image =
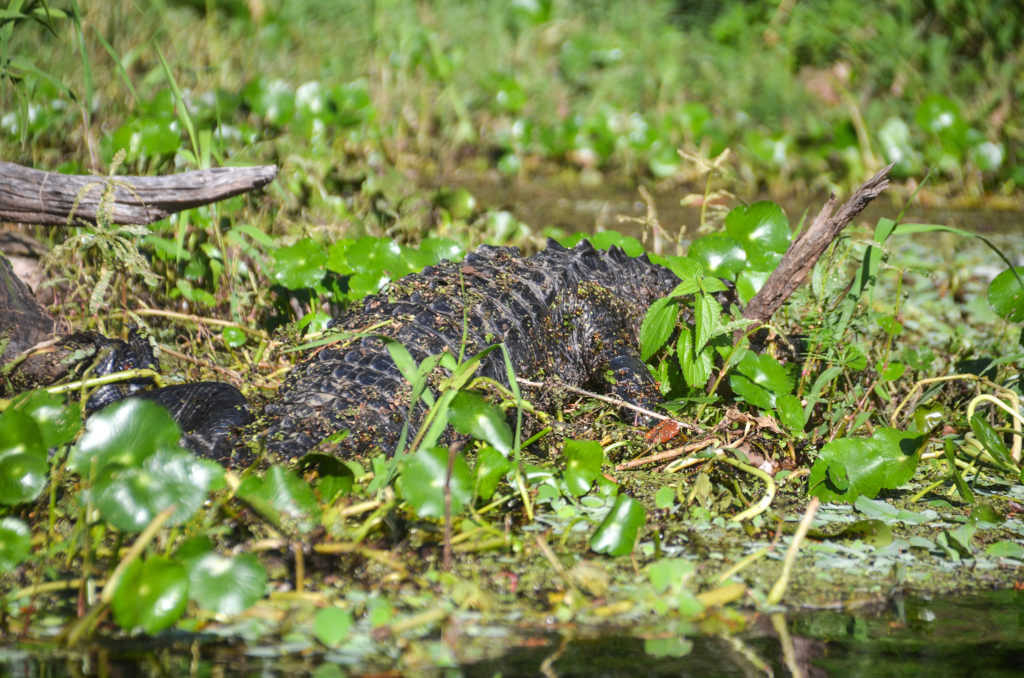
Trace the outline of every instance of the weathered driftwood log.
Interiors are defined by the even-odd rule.
[[[0,220],[22,223],[46,225],[61,225],[67,223],[69,215],[95,224],[104,192],[113,185],[112,201],[104,208],[110,222],[120,224],[147,224],[183,210],[223,200],[264,186],[276,177],[277,167],[273,165],[249,167],[225,167],[161,176],[116,176],[68,175],[38,170],[7,162],[0,162]]]
[[[888,176],[892,163],[879,172],[856,191],[853,196],[836,211],[837,202],[834,193],[829,199],[812,223],[788,248],[779,264],[759,292],[750,300],[743,312],[743,317],[765,323],[803,282],[818,260],[842,229],[847,225],[877,196],[889,185]]]

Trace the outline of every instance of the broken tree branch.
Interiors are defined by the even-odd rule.
[[[276,177],[277,167],[273,165],[248,167],[226,167],[185,172],[166,176],[116,176],[68,175],[38,170],[7,162],[0,162],[0,220],[22,223],[46,225],[65,225],[71,213],[76,218],[95,224],[103,194],[112,185],[112,202],[102,208],[112,224],[146,224],[162,219],[173,213],[226,199],[264,186]]]
[[[833,193],[810,226],[790,245],[779,264],[760,290],[750,301],[744,309],[743,316],[761,323],[767,322],[776,311],[804,281],[820,257],[843,229],[875,198],[889,185],[888,175],[893,165],[890,164],[865,183],[836,211],[837,202]]]

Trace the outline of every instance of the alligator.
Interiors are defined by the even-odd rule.
[[[634,259],[616,246],[603,253],[584,240],[570,250],[549,239],[546,249],[524,258],[517,248],[482,246],[459,263],[446,261],[395,281],[383,292],[364,300],[361,307],[336,321],[337,330],[357,337],[353,343],[327,346],[294,368],[275,398],[265,407],[265,449],[284,458],[298,457],[315,448],[345,455],[378,449],[392,453],[406,424],[414,434],[426,411],[421,402],[410,412],[410,387],[386,348],[385,339],[398,341],[417,362],[442,352],[469,357],[500,341],[505,345],[515,374],[523,378],[551,380],[604,392],[632,404],[651,406],[659,400],[659,389],[639,355],[639,330],[649,304],[670,292],[681,281],[668,269],[650,262],[646,255]],[[508,385],[503,353],[493,350],[482,359],[478,374]],[[543,407],[547,394],[534,390],[528,398]],[[348,433],[336,441],[340,431]]]

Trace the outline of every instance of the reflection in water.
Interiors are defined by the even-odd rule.
[[[1019,676],[1024,652],[1024,594],[1013,590],[949,599],[908,598],[891,601],[883,611],[807,611],[754,617],[750,627],[739,636],[683,636],[663,627],[631,628],[626,636],[621,629],[565,629],[562,634],[526,636],[485,630],[476,637],[461,636],[460,647],[449,648],[456,657],[482,654],[493,658],[441,669],[416,671],[417,675],[480,677],[503,676],[599,676],[633,678],[640,676],[797,676],[804,678],[831,676],[927,676],[931,678],[966,675]],[[123,641],[71,652],[33,646],[0,647],[0,675],[15,678],[100,676],[107,678],[150,676],[316,675],[323,678],[347,675],[400,675],[384,665],[332,665],[325,654],[288,652],[286,647],[253,647],[179,635],[173,639]]]

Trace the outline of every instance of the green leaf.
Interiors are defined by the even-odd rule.
[[[1011,322],[1024,322],[1024,282],[1024,267],[1017,267],[1012,269],[1007,269],[996,276],[989,285],[988,292],[988,298],[991,305],[998,315]]]
[[[702,264],[695,260],[682,257],[673,256],[661,258],[652,257],[652,261],[668,267],[682,282],[669,296],[676,296],[690,294],[699,289],[695,284],[705,275]]]
[[[766,354],[756,354],[749,351],[737,366],[735,370],[756,384],[774,394],[791,394],[794,384],[793,380],[786,368],[770,355]]]
[[[948,438],[944,442],[944,455],[951,473],[953,480],[958,492],[963,500],[969,503],[973,503],[975,501],[973,492],[963,478],[955,462],[955,455],[953,447],[953,441]],[[920,429],[923,434],[927,430],[918,428]]]
[[[774,270],[790,242],[792,236],[788,221],[781,207],[769,201],[760,201],[748,206],[739,206],[730,211],[725,220],[725,229],[727,234],[741,245],[746,252],[748,265],[751,270],[766,271]]]
[[[642,504],[625,494],[619,494],[615,498],[612,508],[592,536],[590,542],[590,547],[593,551],[614,556],[626,555],[631,553],[640,531],[645,522],[646,515]]]
[[[652,657],[661,658],[665,657],[680,658],[689,655],[693,649],[693,641],[683,637],[674,636],[670,637],[646,638],[644,641],[644,653]]]
[[[72,448],[68,461],[68,469],[80,475],[87,477],[92,467],[97,473],[112,464],[128,467],[137,466],[147,457],[159,449],[178,447],[180,436],[179,428],[167,410],[152,401],[135,398],[129,398],[109,405],[90,417],[86,424],[86,429],[76,446]]]
[[[479,498],[487,500],[492,497],[501,479],[514,468],[514,464],[497,450],[490,446],[486,446],[478,451],[475,470],[476,482],[476,493]]]
[[[318,610],[313,621],[313,633],[322,644],[329,647],[335,647],[347,638],[353,624],[353,618],[350,611],[334,607],[329,607]]]
[[[26,397],[17,400],[16,409],[30,416],[38,425],[43,448],[51,448],[66,444],[75,438],[81,427],[81,405],[77,402],[66,403],[64,397],[51,394],[42,389],[30,392]]]
[[[243,330],[237,327],[225,327],[222,331],[222,337],[226,345],[230,348],[239,348],[245,345],[247,341],[247,335]]]
[[[656,300],[651,304],[642,323],[640,331],[641,353],[641,359],[646,361],[668,341],[675,327],[678,315],[678,306],[671,298],[667,297]]]
[[[411,268],[400,245],[390,238],[382,238],[367,236],[357,240],[349,246],[346,253],[348,262],[356,273],[379,275],[382,271],[388,273],[392,278],[400,276],[410,272]]]
[[[266,594],[267,575],[258,558],[254,554],[246,553],[228,557],[211,551],[198,557],[190,558],[184,561],[190,583],[189,597],[203,609],[225,615],[237,615],[249,608]]]
[[[916,470],[919,457],[917,453],[924,440],[923,436],[880,426],[870,438],[841,438],[828,443],[822,448],[819,458],[813,466],[809,482],[812,494],[827,501],[839,497],[846,501],[853,501],[862,495],[872,499],[883,489],[893,489],[908,481]],[[827,467],[827,483],[824,471]]]
[[[745,376],[734,372],[729,375],[730,382],[730,386],[735,393],[740,396],[747,402],[762,410],[771,410],[775,405],[775,394],[756,384]]]
[[[671,487],[666,486],[658,489],[658,490],[655,494],[655,507],[661,509],[666,509],[671,507],[675,502],[676,491]]]
[[[763,286],[771,274],[771,271],[759,271],[745,270],[736,277],[736,293],[741,304],[745,304],[750,301]]]
[[[111,602],[114,618],[121,627],[127,630],[139,628],[152,635],[170,626],[181,617],[187,604],[189,579],[183,566],[161,556],[151,556],[144,563],[138,559],[127,566],[118,581]]]
[[[699,293],[695,299],[695,325],[694,329],[695,337],[695,352],[702,352],[710,339],[721,324],[721,305],[711,294]]]
[[[746,267],[746,252],[736,240],[723,234],[712,234],[701,237],[692,242],[687,252],[687,257],[699,262],[708,275],[718,278],[726,278],[730,279]]]
[[[273,265],[272,278],[278,283],[291,290],[296,290],[315,287],[323,279],[327,262],[327,252],[323,246],[310,238],[304,238],[291,245],[277,248],[272,254]]]
[[[989,556],[995,558],[1011,558],[1019,560],[1024,559],[1024,547],[1020,543],[1004,540],[993,543],[987,547],[985,553]]]
[[[140,466],[128,467],[109,465],[98,475],[93,489],[95,504],[104,519],[119,529],[128,532],[138,532],[145,528],[158,513],[171,506],[178,508],[167,523],[174,526],[188,520],[205,501],[210,485],[224,471],[215,463],[198,459],[192,454],[180,448],[162,448],[145,458]]]
[[[695,355],[693,347],[693,332],[687,328],[680,328],[679,339],[677,346],[677,354],[684,379],[690,388],[700,388],[705,386],[711,374],[713,366],[713,359],[712,352],[709,347]]]
[[[775,404],[780,421],[793,433],[802,434],[806,425],[806,418],[803,406],[799,398],[790,394],[782,394],[775,397]]]
[[[250,476],[244,480],[235,494],[277,527],[300,533],[307,533],[318,524],[320,517],[320,507],[312,490],[307,483],[292,472],[280,466],[271,466],[262,479],[257,476]]]
[[[441,446],[423,448],[404,460],[397,482],[399,492],[420,517],[440,519],[444,517],[444,483],[448,465],[449,451]],[[467,463],[461,454],[457,454],[454,461],[450,484],[451,516],[459,515],[472,496],[473,478]]]
[[[604,460],[604,452],[599,442],[588,440],[568,440],[565,445],[563,453],[566,459],[565,482],[570,492],[576,496],[582,496],[588,492],[592,484],[601,473],[601,467]]]
[[[683,558],[662,558],[648,566],[647,571],[648,579],[657,594],[661,595],[671,590],[681,590],[685,587],[686,583],[694,574],[696,570],[695,565],[690,561]]]
[[[14,505],[32,501],[41,493],[46,484],[48,469],[46,450],[42,442],[42,434],[39,427],[31,417],[19,410],[9,409],[0,416],[0,504]]]
[[[317,453],[310,453],[301,458],[300,465],[303,473],[314,469],[319,479],[316,486],[322,502],[330,504],[338,498],[351,492],[354,484],[355,474],[352,468],[337,457],[333,455]]]
[[[985,420],[982,414],[977,412],[971,417],[970,424],[977,438],[996,461],[1000,465],[1007,470],[1016,470],[1016,466],[1013,462],[1011,453],[992,426]]]
[[[31,546],[31,533],[29,527],[19,519],[9,516],[0,518],[0,573],[9,572],[28,557]]]
[[[511,453],[513,445],[513,433],[502,411],[490,403],[480,394],[469,391],[459,391],[451,401],[448,411],[448,418],[456,431],[486,442],[506,457]]]

